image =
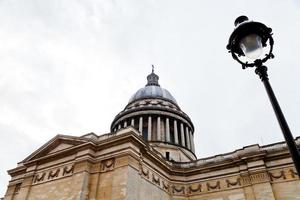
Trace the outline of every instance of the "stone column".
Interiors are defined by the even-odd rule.
[[[148,141],[152,140],[151,139],[152,124],[152,119],[150,115],[148,118]]]
[[[170,129],[169,122],[169,118],[166,118],[166,141],[169,142],[170,142]]]
[[[159,123],[161,123],[160,119],[162,118],[158,117],[157,118],[157,140],[160,141],[161,141],[161,124]]]
[[[140,117],[139,120],[139,134],[142,135],[143,125],[143,117]]]
[[[124,124],[124,128],[128,127],[127,126],[127,121],[125,121]]]
[[[195,152],[194,141],[194,134],[193,136],[192,131],[190,131],[190,135],[191,145],[192,152],[196,153]]]
[[[132,118],[131,121],[131,126],[134,127],[134,118]]]
[[[177,123],[176,119],[175,121],[174,119],[174,138],[175,144],[179,144],[178,137]]]
[[[191,149],[190,140],[190,134],[188,126],[186,126],[186,134],[187,140],[186,138],[187,144],[186,145],[188,149]]]
[[[118,125],[118,130],[121,129],[121,124]]]
[[[181,142],[182,146],[186,147],[184,146],[186,146],[185,142],[185,138],[184,129],[183,123],[180,124],[181,136]]]

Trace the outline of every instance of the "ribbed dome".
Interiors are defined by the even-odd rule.
[[[158,82],[159,76],[155,74],[152,68],[152,73],[147,76],[147,84],[132,95],[128,103],[125,107],[114,119],[111,125],[111,132],[114,133],[123,128],[130,126],[134,128],[140,136],[159,152],[168,160],[173,160],[179,162],[184,162],[191,161],[196,159],[194,145],[194,126],[189,116],[180,109],[175,99],[168,90],[161,87]]]
[[[147,98],[159,98],[170,101],[173,103],[177,104],[176,100],[175,99],[168,90],[165,89],[161,87],[160,86],[158,82],[159,78],[159,76],[154,73],[154,70],[152,70],[152,73],[147,76],[147,82],[146,86],[140,89],[130,98],[129,103],[129,104],[137,100],[139,100]]]
[[[143,99],[148,98],[161,98],[172,102],[173,103],[177,104],[176,100],[175,99],[168,90],[165,89],[159,86],[155,85],[149,85],[140,89],[130,98],[129,103],[134,102],[134,101]]]

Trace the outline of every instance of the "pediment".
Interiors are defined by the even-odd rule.
[[[38,159],[48,155],[54,154],[64,150],[72,148],[85,143],[88,142],[86,139],[77,137],[61,135],[57,135],[49,141],[34,152],[29,156],[22,161],[22,162],[26,162]]]
[[[49,150],[49,154],[57,152],[61,150],[67,149],[68,148],[73,147],[76,145],[66,143],[62,143],[60,144],[56,147],[50,151]]]

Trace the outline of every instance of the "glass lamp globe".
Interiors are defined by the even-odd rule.
[[[253,60],[258,58],[262,55],[263,51],[262,42],[261,42],[262,40],[260,36],[256,34],[250,34],[241,39],[239,45],[243,52],[245,56]]]

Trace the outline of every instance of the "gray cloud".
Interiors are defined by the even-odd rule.
[[[144,85],[152,63],[156,65],[156,71],[160,76],[161,85],[171,91],[184,111],[189,114],[196,128],[196,149],[198,157],[202,157],[226,152],[255,143],[265,144],[284,140],[262,84],[251,69],[243,71],[239,65],[233,61],[225,48],[229,36],[233,29],[233,21],[239,15],[246,14],[251,18],[264,22],[273,28],[275,41],[275,59],[268,63],[271,81],[294,135],[299,136],[298,110],[300,101],[297,52],[300,45],[300,18],[299,13],[300,5],[298,1],[247,1],[243,0],[219,1],[140,1],[136,0],[120,1],[97,1],[93,0],[83,1],[54,1],[0,1],[0,130],[2,137],[0,146],[1,150],[0,183],[0,194],[4,194],[9,178],[6,172],[34,150],[58,133],[76,135],[81,135],[92,131],[99,134],[108,132],[110,124],[114,117],[126,104],[131,95],[139,88]]]

